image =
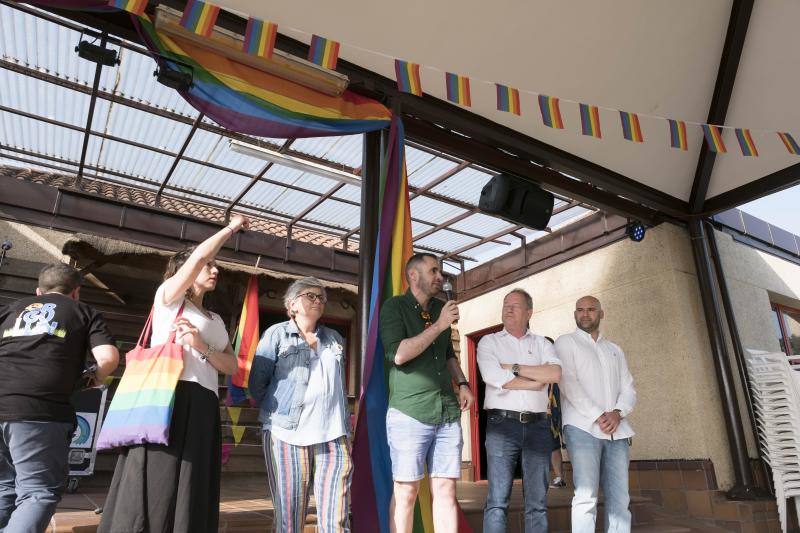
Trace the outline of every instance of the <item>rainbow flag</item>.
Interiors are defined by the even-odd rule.
[[[282,138],[336,136],[360,133],[382,129],[390,124],[391,112],[381,103],[346,90],[341,96],[330,96],[230,59],[183,38],[167,36],[156,31],[152,21],[146,16],[131,18],[142,41],[150,50],[167,60],[175,60],[173,67],[192,74],[194,84],[181,94],[193,107],[221,126],[236,132],[258,136]]]
[[[559,105],[559,98],[543,95],[539,95],[538,100],[543,122],[545,126],[557,129],[563,129],[564,127]]]
[[[758,151],[753,140],[749,129],[744,129],[736,128],[735,133],[737,140],[739,143],[743,156],[753,156],[758,157]]]
[[[500,111],[509,112],[517,115],[521,115],[520,98],[518,89],[496,83],[497,97],[497,109]]]
[[[446,75],[447,100],[454,103],[467,107],[471,107],[471,100],[469,79],[470,78],[447,72]]]
[[[254,273],[249,279],[238,326],[233,348],[237,356],[238,370],[232,377],[232,384],[244,388],[248,386],[249,376],[252,363],[259,340],[259,317],[258,294],[258,278]]]
[[[252,17],[248,19],[243,46],[243,51],[249,54],[269,59],[272,55],[277,34],[277,25],[271,22],[258,19]]]
[[[310,46],[307,60],[330,70],[335,70],[338,59],[339,50],[340,46],[339,42],[324,38],[313,34]]]
[[[722,138],[720,127],[713,125],[703,124],[701,125],[709,151],[716,153],[726,153],[727,151],[726,147]]]
[[[133,14],[139,16],[143,14],[148,4],[148,0],[109,0],[108,6],[116,8]]]
[[[637,114],[629,112],[619,111],[621,119],[621,123],[624,137],[626,140],[639,143],[643,142],[643,137],[639,120]]]
[[[183,15],[179,24],[188,30],[205,37],[211,36],[220,8],[210,3],[204,2],[200,0],[187,0]]]
[[[393,486],[385,420],[388,407],[388,389],[384,364],[385,354],[378,332],[380,308],[387,299],[403,293],[407,288],[404,272],[405,264],[412,254],[412,240],[408,184],[405,159],[403,125],[399,117],[393,117],[388,144],[380,176],[378,226],[368,319],[368,335],[366,341],[364,368],[353,449],[354,471],[352,485],[352,502],[359,502],[352,509],[354,532],[389,533],[389,508]],[[421,484],[414,516],[414,533],[433,533],[432,508],[428,481]],[[459,508],[459,533],[472,533],[463,513]]]
[[[395,70],[398,89],[399,91],[412,94],[416,96],[422,96],[423,92],[421,87],[420,74],[420,65],[418,64],[396,59],[395,62]]]
[[[583,135],[590,136],[598,138],[602,138],[600,127],[599,114],[599,110],[597,106],[590,105],[581,103],[579,104]]]
[[[670,132],[670,141],[671,147],[686,151],[688,147],[686,129],[686,125],[684,121],[682,121],[667,119],[669,124]]]
[[[777,134],[783,143],[789,153],[793,155],[800,155],[800,145],[796,142],[791,134],[787,132],[777,132]]]

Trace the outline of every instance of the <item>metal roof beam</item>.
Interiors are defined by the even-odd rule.
[[[703,214],[708,215],[736,207],[742,204],[796,185],[800,183],[800,164],[795,164],[736,188],[708,199],[703,205]]]
[[[250,181],[228,205],[225,210],[226,220],[228,219],[234,206],[240,202],[244,197],[258,181],[262,180],[267,171],[275,164],[272,162],[267,162],[263,168],[259,172],[252,176]],[[294,139],[287,139],[284,143],[278,150],[281,154],[288,150]]]
[[[728,25],[727,32],[709,111],[707,123],[714,125],[724,125],[726,118],[727,112],[731,97],[753,7],[755,0],[734,0]],[[706,198],[714,165],[716,153],[710,151],[706,142],[703,140],[690,196],[689,205],[690,213],[695,214],[702,212]]]
[[[103,64],[98,61],[96,65],[91,93],[90,100],[81,153],[80,158],[80,162],[77,173],[77,181],[80,182],[83,174],[88,147],[99,88],[100,79],[102,72]],[[108,39],[108,32],[102,31],[100,39],[100,47],[105,50]]]
[[[462,161],[462,162],[426,184],[424,186],[417,188],[410,197],[410,201],[416,197],[427,192],[450,178],[459,172],[469,167],[470,163],[467,161]]]
[[[450,257],[457,256],[464,252],[491,241],[510,234],[524,228],[524,226],[516,225],[511,228],[506,229],[489,236],[481,239],[477,242],[466,245],[456,250],[445,255],[442,259],[446,259]]]
[[[193,125],[178,153],[177,153],[169,170],[164,179],[160,185],[155,198],[155,205],[158,205],[161,195],[163,191],[177,167],[194,135],[202,121],[205,115],[201,112],[197,116]]]

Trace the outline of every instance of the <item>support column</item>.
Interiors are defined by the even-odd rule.
[[[736,484],[728,493],[729,499],[753,499],[755,495],[753,480],[736,393],[721,317],[716,282],[707,244],[707,239],[702,220],[697,218],[688,222],[699,287],[720,394]]]
[[[358,351],[360,358],[358,369],[357,383],[363,388],[361,381],[364,371],[365,352],[368,333],[369,308],[371,295],[371,289],[378,221],[378,205],[383,131],[364,133],[363,158],[361,173],[361,209],[359,241],[359,275],[357,320],[359,328]]]

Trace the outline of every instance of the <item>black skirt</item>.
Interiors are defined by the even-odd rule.
[[[152,444],[139,445],[125,448],[119,456],[97,533],[193,533],[216,532],[218,528],[221,462],[221,434],[218,397],[213,393],[195,382],[179,381],[177,385],[168,446]]]

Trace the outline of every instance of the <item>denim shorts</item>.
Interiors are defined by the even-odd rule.
[[[395,481],[408,482],[424,479],[426,466],[429,477],[451,478],[460,479],[461,471],[461,455],[463,443],[460,421],[441,424],[425,424],[393,408],[389,408],[386,419],[388,440],[392,465],[392,474]]]

